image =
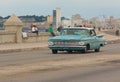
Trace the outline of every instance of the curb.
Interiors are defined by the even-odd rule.
[[[47,45],[46,47],[38,47],[26,48],[14,49],[12,49],[0,50],[0,53],[6,53],[19,52],[27,51],[38,50],[43,50],[47,49]]]
[[[107,41],[107,44],[113,44],[120,43],[120,39],[115,40]]]

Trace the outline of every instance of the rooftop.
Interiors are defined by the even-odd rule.
[[[63,27],[63,29],[84,29],[91,30],[95,28],[82,27]]]

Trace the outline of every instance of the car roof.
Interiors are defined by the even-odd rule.
[[[63,29],[84,29],[89,30],[93,30],[95,28],[85,27],[63,27]]]

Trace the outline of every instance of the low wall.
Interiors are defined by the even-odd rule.
[[[0,44],[7,43],[16,43],[16,33],[14,32],[0,32]]]
[[[47,42],[49,37],[51,36],[50,33],[46,32],[42,32],[44,33],[39,33],[39,35],[38,35],[35,33],[28,33],[27,35],[28,37],[22,39],[24,40],[22,42],[26,43],[29,42]]]
[[[14,14],[12,15],[4,22],[4,26],[5,30],[1,30],[4,32],[0,32],[0,44],[7,43],[18,43],[33,42],[47,42],[49,37],[50,37],[50,34],[48,32],[40,33],[38,34],[40,35],[36,35],[36,33],[28,33],[26,38],[26,34],[27,33],[22,32],[23,24],[23,22]],[[24,34],[25,36],[23,36]]]
[[[50,33],[46,32],[42,32],[44,33],[39,33],[39,35],[36,35],[36,33],[28,33],[26,38],[23,38],[22,41],[23,43],[34,42],[47,42],[49,37],[51,36]],[[16,40],[16,33],[14,32],[7,32],[3,31],[5,32],[0,32],[0,44],[11,43],[17,43]],[[21,37],[22,37],[22,36],[21,35]]]

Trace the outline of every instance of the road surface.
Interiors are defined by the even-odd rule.
[[[106,63],[105,65],[93,66],[83,67],[73,68],[58,70],[53,71],[41,72],[34,73],[30,72],[32,73],[27,73],[23,75],[19,75],[11,77],[4,78],[0,79],[0,82],[120,82],[120,64],[115,65],[111,64],[107,65]]]
[[[106,81],[113,82],[120,82],[120,77],[119,79],[120,73],[120,60],[111,60],[111,61],[100,64],[95,65],[81,66],[77,66],[65,67],[60,69],[46,70],[42,70],[44,71],[39,70],[39,69],[27,72],[7,75],[3,77],[0,77],[0,82],[108,82]],[[51,53],[51,52],[49,49],[36,51],[24,52],[19,52],[0,54],[0,74],[1,76],[3,73],[1,70],[5,70],[2,68],[7,67],[8,67],[8,70],[5,71],[10,71],[9,66],[15,66],[24,65],[25,68],[27,64],[35,63],[46,62],[48,61],[59,62],[57,61],[62,62],[62,60],[68,60],[68,61],[69,62],[73,62],[72,61],[72,59],[78,58],[82,59],[87,58],[91,59],[95,57],[108,57],[115,56],[115,58],[120,55],[120,45],[119,43],[117,44],[111,44],[106,46],[100,49],[102,50],[98,53],[91,51],[85,54],[77,52],[69,54],[65,52],[60,52],[57,54],[56,55]],[[71,61],[69,61],[69,60],[70,58],[71,60]],[[101,61],[100,59],[98,62]],[[14,70],[15,69],[11,70],[14,71]],[[112,59],[114,59],[113,57]]]
[[[93,51],[89,51],[89,52],[84,54],[79,52],[71,53],[72,54],[65,52],[60,52],[57,54],[52,54],[52,52],[48,49],[44,50],[40,50],[25,52],[20,52],[8,53],[4,54],[0,53],[0,66],[6,66],[11,65],[22,64],[29,63],[38,62],[52,60],[56,60],[67,59],[71,58],[86,57],[84,56],[90,57],[96,55],[96,56],[99,55],[114,55],[112,54],[117,55],[120,53],[120,43],[117,44],[115,44],[107,45],[101,48],[101,51],[98,53],[97,53]]]

